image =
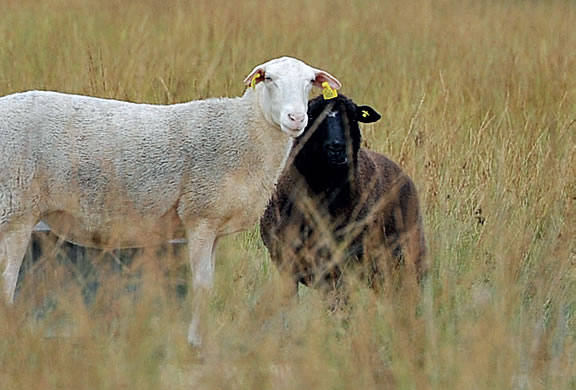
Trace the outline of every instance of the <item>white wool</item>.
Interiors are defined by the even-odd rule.
[[[179,224],[176,220],[208,216],[215,220],[219,234],[245,228],[256,222],[258,215],[244,215],[246,208],[255,209],[264,207],[292,144],[291,138],[265,120],[257,106],[256,93],[249,89],[241,98],[225,99],[211,99],[167,106],[138,104],[51,92],[29,92],[11,95],[0,99],[1,134],[0,157],[2,161],[0,196],[11,198],[9,204],[0,197],[0,225],[33,214],[45,220],[55,233],[82,245],[113,248],[150,245],[185,236],[181,226],[166,227],[166,223]],[[239,213],[234,221],[225,221],[233,213]],[[233,179],[238,188],[230,188]]]

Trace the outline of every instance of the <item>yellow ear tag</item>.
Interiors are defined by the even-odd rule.
[[[256,84],[256,80],[261,77],[260,73],[256,73],[253,77],[250,85],[251,88],[255,89]]]
[[[322,83],[323,91],[322,90],[323,97],[326,101],[327,100],[335,98],[338,96],[337,90],[330,87],[330,86],[328,82],[324,82]]]
[[[365,110],[362,110],[362,116],[363,118],[367,118],[369,116],[369,112]]]

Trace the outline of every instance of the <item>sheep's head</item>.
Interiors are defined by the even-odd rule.
[[[341,87],[341,83],[329,73],[311,67],[296,59],[288,57],[281,57],[267,62],[254,68],[244,81],[247,86],[255,88],[259,96],[259,104],[265,118],[269,122],[279,126],[281,130],[292,137],[296,137],[302,134],[308,122],[307,109],[309,94],[313,86],[320,87],[326,81],[332,88],[337,89]]]
[[[369,123],[379,120],[381,116],[372,108],[368,106],[358,106],[352,100],[341,95],[334,99],[326,100],[321,96],[310,101],[308,111],[309,123],[303,136],[299,138],[294,148],[298,153],[295,158],[295,164],[301,172],[318,171],[319,175],[326,174],[328,170],[348,169],[351,163],[355,162],[361,142],[361,135],[358,122]]]

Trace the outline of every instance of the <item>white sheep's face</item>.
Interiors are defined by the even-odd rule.
[[[265,119],[269,122],[277,126],[284,132],[292,137],[297,137],[302,134],[308,122],[307,109],[310,92],[313,86],[320,87],[325,81],[334,89],[340,89],[341,83],[329,73],[311,67],[296,59],[288,57],[277,58],[256,67],[244,81],[247,86],[254,87],[259,95],[259,104]]]

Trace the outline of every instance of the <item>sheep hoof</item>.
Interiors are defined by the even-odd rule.
[[[190,353],[187,362],[191,364],[202,365],[206,364],[210,360],[208,351],[206,347],[201,344],[203,343],[197,344],[192,343],[188,340],[190,348],[189,351]]]

